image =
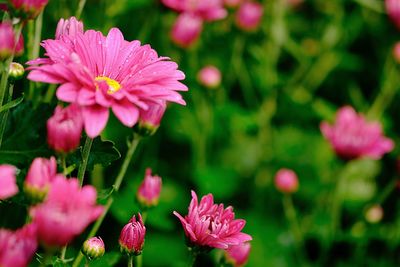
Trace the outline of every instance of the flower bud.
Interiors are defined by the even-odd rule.
[[[161,101],[157,102],[147,102],[148,108],[147,110],[142,109],[140,110],[139,121],[137,125],[136,129],[139,134],[143,136],[150,136],[154,134],[157,130],[160,124],[162,118],[165,112],[167,106],[165,101]]]
[[[9,1],[11,5],[17,16],[28,19],[33,19],[39,15],[39,14],[44,8],[47,4],[49,0],[11,0]]]
[[[15,167],[11,165],[3,164],[4,165],[0,165],[0,200],[5,199],[6,199],[13,196],[18,193],[19,189],[16,183],[16,169]]]
[[[120,248],[122,253],[126,253],[129,255],[140,255],[143,248],[146,231],[146,229],[143,223],[140,213],[138,213],[138,221],[135,216],[132,217],[128,224],[125,225],[122,230],[119,239]]]
[[[275,179],[275,185],[278,190],[283,193],[289,193],[287,194],[293,193],[297,191],[299,186],[298,182],[298,178],[295,172],[289,169],[284,168],[279,170],[276,174]]]
[[[385,0],[386,11],[387,11],[389,17],[398,29],[400,29],[400,4],[398,0]]]
[[[379,204],[375,204],[367,209],[365,213],[365,217],[366,221],[372,224],[378,223],[382,220],[383,216],[384,213],[382,208]]]
[[[393,50],[393,56],[395,60],[399,65],[400,63],[400,42],[398,42],[394,45]]]
[[[10,65],[9,74],[9,79],[10,79],[14,81],[22,78],[24,74],[24,68],[21,64],[14,62],[13,61]]]
[[[34,203],[42,202],[46,196],[52,182],[56,176],[57,172],[57,163],[55,158],[51,157],[50,159],[42,158],[35,158],[32,163],[28,171],[24,184],[24,190],[27,195],[31,200]]]
[[[217,67],[213,66],[210,65],[205,67],[200,70],[197,77],[199,82],[199,83],[208,88],[212,89],[216,88],[220,85],[221,81],[221,73]]]
[[[60,39],[62,35],[67,35],[73,37],[78,33],[83,33],[83,25],[82,21],[78,21],[75,17],[71,17],[71,18],[64,20],[65,19],[60,19],[57,25],[55,37],[56,39]]]
[[[186,48],[192,45],[199,37],[202,30],[203,24],[203,20],[199,17],[195,15],[188,13],[182,13],[176,20],[171,32],[171,38],[174,43],[181,47]]]
[[[228,248],[225,252],[225,257],[226,261],[236,267],[240,267],[245,265],[248,259],[248,257],[250,253],[251,247],[250,243],[246,242],[248,243],[244,243],[237,245],[233,245]]]
[[[146,169],[145,177],[137,192],[137,199],[140,204],[144,207],[149,208],[157,205],[158,203],[159,198],[161,190],[162,182],[161,177],[157,176],[152,176],[151,173],[152,172],[150,168]]]
[[[0,46],[0,61],[5,59],[9,57],[14,54],[18,55],[22,54],[23,50],[23,39],[21,34],[19,38],[18,39],[18,43],[11,23],[9,22],[0,22],[0,41],[1,39]]]
[[[79,146],[82,132],[83,128],[83,122],[80,111],[79,107],[75,105],[71,105],[63,109],[60,105],[55,110],[54,114],[47,122],[47,141],[50,147],[59,153],[69,153],[74,151]]]
[[[103,256],[105,252],[105,246],[103,240],[99,237],[94,237],[90,238],[83,243],[82,252],[89,260],[95,259],[99,258]]]
[[[261,21],[261,19],[263,15],[263,8],[262,4],[254,2],[244,2],[240,7],[236,14],[236,22],[237,26],[243,30],[248,31],[253,31],[257,29]]]

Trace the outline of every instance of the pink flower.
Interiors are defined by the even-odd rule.
[[[8,230],[0,229],[0,266],[5,267],[24,267],[28,265],[37,248],[36,231],[36,226],[33,224],[29,224],[14,232]]]
[[[47,122],[47,141],[50,147],[57,152],[62,153],[69,153],[74,151],[79,146],[83,128],[83,123],[80,108],[76,105],[73,104],[65,108],[58,106],[55,110],[54,114]]]
[[[189,47],[197,41],[199,37],[203,27],[203,22],[201,18],[197,16],[190,13],[183,13],[179,15],[174,24],[171,31],[171,38],[174,43],[183,48]]]
[[[177,11],[181,13],[190,13],[202,19],[202,20],[211,21],[222,19],[227,16],[227,12],[224,8],[223,0],[162,0],[162,3],[168,7]]]
[[[262,4],[256,2],[252,2],[248,1],[249,2],[244,2],[240,7],[236,14],[236,23],[238,27],[246,31],[253,31],[257,29],[261,21],[263,14],[263,8]]]
[[[35,202],[41,202],[46,196],[52,182],[56,176],[57,170],[57,163],[55,158],[51,157],[50,159],[40,158],[35,158],[32,163],[28,171],[24,184],[24,190],[31,199]]]
[[[16,173],[16,169],[14,166],[10,165],[2,164],[4,165],[0,165],[0,200],[8,198],[13,196],[19,192],[18,187],[16,183],[16,176],[15,171]]]
[[[287,169],[283,168],[278,171],[275,176],[275,185],[277,189],[283,193],[293,193],[297,191],[299,186],[298,179],[298,178],[295,172],[289,169]]]
[[[203,197],[199,204],[196,193],[192,190],[192,200],[189,207],[187,216],[183,217],[175,211],[172,213],[180,219],[186,235],[191,244],[196,246],[214,248],[227,249],[229,246],[236,245],[252,240],[252,236],[241,232],[245,225],[246,221],[242,219],[234,219],[235,215],[231,206],[224,208],[224,204],[214,204],[213,195],[209,194]]]
[[[61,39],[63,35],[66,35],[75,38],[77,34],[85,32],[84,31],[83,22],[77,20],[75,17],[71,17],[70,19],[64,20],[62,17],[59,21],[57,25],[55,37],[57,39]]]
[[[74,178],[67,179],[61,175],[57,175],[52,184],[46,199],[43,203],[31,208],[29,212],[32,218],[33,222],[38,228],[38,239],[48,246],[55,247],[60,247],[65,245],[72,241],[74,237],[82,233],[87,226],[101,215],[104,207],[96,205],[96,191],[94,187],[89,185],[80,188],[78,180]]]
[[[364,116],[355,112],[353,108],[349,106],[346,106],[339,109],[336,115],[336,123],[331,126],[326,122],[322,122],[320,126],[321,131],[325,138],[329,140],[337,155],[347,160],[365,156],[375,159],[380,159],[385,153],[389,152],[394,148],[394,144],[392,140],[383,136],[383,135],[380,123],[376,122],[366,122]]]
[[[23,17],[27,17],[28,19],[32,19],[36,17],[44,8],[47,4],[49,0],[11,0],[9,1],[11,5],[16,11],[22,15],[23,13]]]
[[[119,239],[119,241],[121,252],[126,253],[130,255],[138,255],[142,253],[146,231],[146,228],[143,223],[140,213],[138,213],[138,220],[136,220],[135,214],[131,219],[128,224],[125,225],[122,230]]]
[[[164,114],[167,107],[165,101],[162,101],[158,102],[147,102],[148,108],[147,110],[141,110],[140,113],[138,127],[138,131],[140,135],[145,136],[149,136],[154,134],[157,130],[160,124],[162,118]]]
[[[1,39],[0,46],[0,60],[3,60],[9,57],[14,54],[19,55],[23,53],[23,41],[22,34],[19,39],[18,37],[18,43],[11,23],[7,22],[0,22],[0,41]]]
[[[92,237],[85,241],[82,248],[82,253],[91,260],[91,259],[95,259],[99,258],[103,256],[105,252],[105,246],[103,240],[99,237]]]
[[[71,103],[77,103],[81,108],[85,131],[89,137],[93,138],[99,135],[106,125],[109,117],[110,108],[118,119],[126,126],[131,127],[138,122],[140,109],[148,109],[147,102],[170,101],[184,105],[185,102],[177,91],[184,91],[188,88],[178,81],[185,78],[183,73],[177,69],[177,64],[165,57],[161,57],[148,45],[141,46],[139,41],[125,42],[123,35],[118,29],[112,28],[106,37],[100,32],[90,30],[82,33],[78,22],[74,22],[72,17],[69,21],[61,23],[60,29],[57,30],[59,39],[43,41],[42,45],[45,49],[48,58],[42,59],[40,58],[27,63],[31,65],[28,79],[41,82],[62,84],[57,90],[56,94],[59,100]],[[69,23],[69,31],[64,28]]]
[[[233,266],[238,267],[244,266],[247,263],[248,257],[250,253],[251,247],[250,243],[246,242],[239,245],[230,246],[225,252],[225,256],[227,260],[227,262],[231,263]]]
[[[400,1],[398,0],[385,0],[386,11],[387,11],[389,17],[395,25],[396,27],[400,29]]]
[[[201,84],[206,87],[212,89],[210,88],[215,88],[219,86],[221,82],[221,73],[217,67],[210,65],[201,69],[198,74],[198,79],[200,83]]]
[[[145,177],[139,188],[137,192],[137,198],[140,204],[144,206],[145,207],[149,207],[156,206],[158,203],[159,198],[161,190],[162,182],[161,177],[157,176],[152,176],[151,172],[152,172],[150,168],[146,169]]]

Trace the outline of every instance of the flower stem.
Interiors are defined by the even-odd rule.
[[[332,202],[332,208],[331,213],[332,218],[331,235],[332,240],[333,240],[338,230],[339,232],[341,227],[340,221],[341,223],[341,214],[342,198],[342,194],[344,182],[344,179],[345,175],[341,174],[339,174],[339,176],[336,187],[333,197]]]
[[[133,256],[129,256],[128,261],[128,267],[133,267]]]
[[[93,226],[86,239],[93,237],[97,232],[101,225],[111,206],[114,200],[113,195],[116,191],[117,193],[125,175],[130,162],[131,162],[134,153],[140,141],[140,136],[135,134],[134,133],[133,139],[129,147],[126,155],[120,170],[116,178],[113,186],[114,190],[112,194],[111,193],[104,207],[104,210],[101,216],[97,220]],[[73,263],[72,267],[78,267],[84,255],[80,252]]]
[[[35,35],[31,36],[31,31],[29,37],[29,41],[32,42],[31,50],[28,56],[29,56],[30,59],[35,59],[39,57],[40,45],[41,36],[43,21],[43,10],[38,16],[36,20],[35,19],[34,30],[34,34]],[[38,95],[37,94],[35,98],[35,88],[36,90],[35,82],[30,82],[29,85],[29,90],[28,99],[32,99],[37,100]]]
[[[61,250],[60,257],[61,261],[64,262],[67,248],[67,245],[63,246]]]
[[[142,254],[134,257],[135,263],[135,267],[142,267]]]
[[[190,249],[189,247],[189,249],[191,253],[191,259],[188,266],[190,267],[194,267],[196,263],[197,258],[199,254],[199,252],[195,249]]]
[[[75,14],[75,17],[79,20],[81,16],[82,12],[86,2],[86,0],[80,0],[78,6],[78,8]]]
[[[93,142],[93,139],[89,137],[87,137],[83,148],[82,155],[82,162],[78,170],[78,177],[77,177],[80,183],[80,186],[84,185],[83,184],[84,176],[86,169],[90,152],[91,147]]]
[[[5,113],[0,114],[0,148],[2,143],[4,133],[6,128],[9,111],[9,109],[3,112]],[[14,83],[10,83],[9,88],[9,90],[7,99],[7,103],[11,101],[12,99],[13,91],[14,87]]]

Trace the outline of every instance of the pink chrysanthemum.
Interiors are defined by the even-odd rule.
[[[14,166],[6,164],[2,164],[4,165],[0,165],[0,200],[5,199],[6,199],[13,196],[18,193],[19,189],[16,183],[16,169]]]
[[[336,121],[334,125],[330,125],[326,122],[322,122],[320,126],[321,131],[325,138],[329,140],[337,155],[347,160],[365,156],[375,159],[380,159],[385,153],[389,152],[394,148],[394,144],[392,140],[383,136],[382,129],[379,122],[367,122],[362,114],[359,115],[351,106],[346,106],[339,109],[336,115]]]
[[[168,7],[179,12],[190,13],[195,15],[207,21],[212,21],[222,19],[227,16],[227,12],[224,7],[224,3],[223,0],[162,0],[162,3]]]
[[[110,107],[116,116],[125,126],[132,127],[138,121],[140,109],[146,110],[148,107],[147,102],[170,101],[184,105],[185,102],[177,91],[186,91],[187,87],[179,81],[184,79],[185,75],[177,69],[177,64],[164,57],[159,57],[156,51],[148,45],[141,46],[139,41],[127,42],[118,28],[112,28],[106,37],[100,32],[92,30],[83,31],[80,23],[74,17],[67,21],[62,21],[57,30],[57,40],[43,40],[42,45],[46,51],[47,58],[40,58],[27,63],[31,65],[28,79],[41,82],[61,84],[56,93],[59,100],[71,103],[76,103],[81,106],[85,130],[89,137],[97,137],[107,124]]]
[[[234,219],[235,215],[231,206],[224,208],[224,204],[214,204],[213,195],[210,194],[203,196],[199,204],[196,193],[192,190],[192,200],[189,207],[187,216],[183,217],[175,211],[173,212],[175,216],[177,216],[181,222],[187,237],[192,245],[203,247],[226,249],[232,245],[238,245],[248,241],[252,240],[252,236],[241,232],[245,225],[246,221],[242,219]]]

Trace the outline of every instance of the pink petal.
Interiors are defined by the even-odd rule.
[[[99,135],[105,127],[107,123],[109,115],[109,111],[108,109],[98,105],[94,106],[82,107],[82,115],[84,120],[84,124],[85,130],[88,136],[92,138],[93,138]]]
[[[113,112],[120,121],[125,125],[129,127],[131,127],[137,123],[139,116],[139,112],[138,108],[134,106],[130,103],[127,101],[122,102],[124,103],[116,103],[112,106],[112,110]]]

